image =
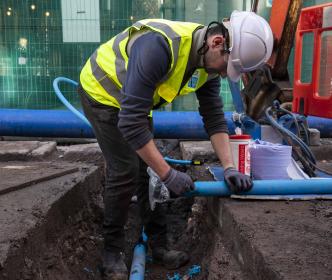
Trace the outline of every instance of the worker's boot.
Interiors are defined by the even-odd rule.
[[[120,252],[113,252],[107,251],[105,250],[103,254],[103,265],[102,269],[103,279],[108,280],[127,280],[128,278],[128,271],[124,261],[124,257],[122,253]]]
[[[184,265],[189,261],[189,257],[188,254],[182,251],[172,250],[168,250],[167,248],[163,247],[157,247],[152,249],[152,254],[153,260],[154,262],[162,265],[168,269],[176,269]]]

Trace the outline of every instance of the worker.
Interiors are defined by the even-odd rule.
[[[148,165],[156,172],[169,190],[178,196],[195,188],[190,176],[173,168],[166,163],[153,141],[151,111],[170,103],[179,96],[195,92],[199,103],[199,111],[215,151],[224,168],[224,177],[229,188],[234,192],[248,191],[253,185],[249,177],[237,171],[234,165],[230,148],[227,126],[223,111],[223,105],[220,95],[220,77],[238,81],[242,73],[254,70],[266,63],[272,52],[273,38],[271,30],[267,22],[255,13],[234,11],[229,20],[214,22],[206,26],[200,24],[156,19],[149,19],[138,21],[99,47],[91,56],[81,71],[79,91],[84,111],[92,126],[106,162],[106,176],[104,198],[105,205],[103,227],[104,242],[103,255],[103,274],[105,279],[127,280],[128,274],[123,255],[125,243],[124,236],[124,226],[127,220],[128,210],[132,195],[136,193],[140,204],[140,213],[152,253],[153,260],[171,269],[175,269],[185,264],[189,259],[187,253],[170,249],[167,244],[165,212],[160,207],[150,212],[148,197],[148,176],[146,170]]]

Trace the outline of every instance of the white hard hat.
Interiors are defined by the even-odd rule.
[[[229,56],[227,68],[227,76],[233,81],[237,81],[241,78],[241,73],[251,71],[259,68],[267,62],[271,55],[273,47],[273,36],[271,28],[265,19],[252,12],[245,12],[233,11],[229,21],[223,21],[224,26],[228,29],[230,40]]]

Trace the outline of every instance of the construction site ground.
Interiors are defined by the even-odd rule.
[[[102,155],[96,143],[69,145],[65,145],[50,141],[0,141],[0,279],[6,280],[31,279],[55,280],[102,279],[100,275],[100,255],[103,240],[101,231],[103,207],[102,198],[104,168]],[[178,273],[185,279],[189,279],[186,275],[188,269],[194,265],[201,265],[201,272],[192,279],[239,279],[332,279],[332,201],[315,200],[305,201],[257,201],[237,200],[229,198],[179,198],[163,204],[168,211],[168,240],[171,247],[187,251],[192,258],[185,267],[175,271],[167,271],[162,267],[151,262],[151,258],[147,258],[145,279],[151,280],[168,279]],[[208,142],[185,142],[180,145],[178,140],[156,140],[162,154],[177,158],[190,158],[194,153],[210,161],[201,166],[188,168],[178,167],[200,181],[213,180],[207,166],[216,163]],[[125,228],[126,232],[127,246],[125,251],[127,264],[130,268],[133,247],[138,239],[141,230],[136,203],[134,199],[130,206],[129,220]],[[313,149],[319,160],[321,166],[332,171],[332,161],[331,140],[322,138],[321,145]]]

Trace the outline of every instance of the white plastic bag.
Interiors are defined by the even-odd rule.
[[[148,166],[147,171],[149,175],[149,198],[151,210],[155,210],[155,204],[165,202],[170,199],[170,193],[166,186],[165,185],[161,180],[157,174],[149,167]]]

